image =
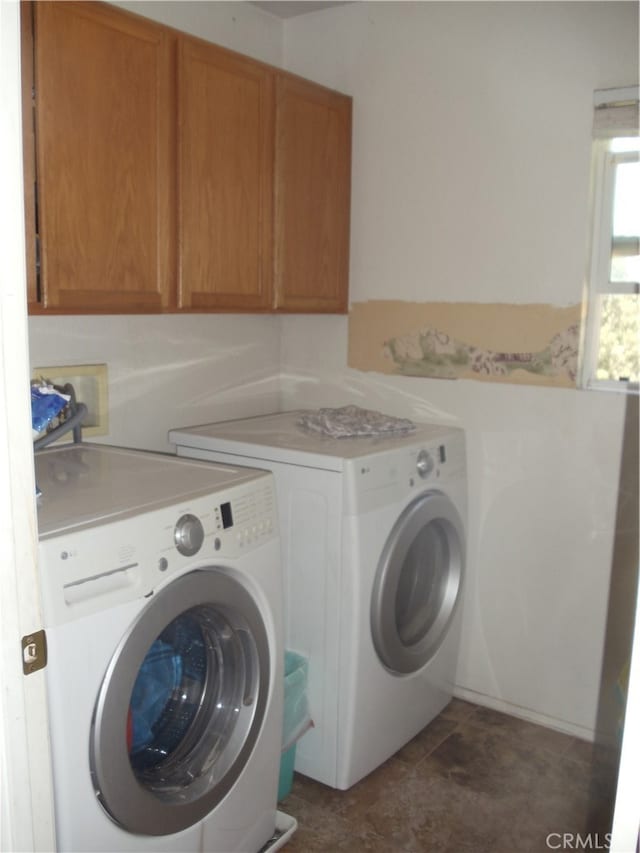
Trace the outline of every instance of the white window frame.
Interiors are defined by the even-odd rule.
[[[596,378],[598,357],[601,319],[601,296],[606,295],[640,294],[640,282],[612,282],[610,276],[613,235],[614,200],[616,169],[621,163],[638,162],[639,151],[611,151],[611,139],[597,139],[593,145],[592,173],[593,177],[592,209],[591,252],[588,286],[586,319],[583,340],[581,383],[584,388],[638,393],[638,384],[619,380],[602,380]],[[626,135],[621,131],[620,137]]]

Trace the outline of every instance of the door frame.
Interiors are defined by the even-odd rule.
[[[44,670],[23,675],[21,639],[41,627],[37,565],[37,527],[29,400],[29,368],[26,291],[24,207],[21,110],[20,7],[18,0],[1,0],[0,5],[0,150],[0,179],[3,189],[0,205],[0,254],[3,260],[0,276],[0,471],[0,572],[0,685],[0,849],[18,851],[50,851],[55,849],[51,766]]]

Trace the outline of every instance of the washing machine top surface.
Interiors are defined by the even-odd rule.
[[[212,450],[270,461],[297,464],[329,470],[342,471],[354,460],[411,446],[420,446],[426,443],[442,440],[454,433],[463,433],[460,428],[444,425],[416,423],[416,430],[408,434],[389,436],[334,438],[306,429],[298,424],[305,410],[296,410],[287,412],[176,429],[169,431],[169,440],[179,446],[203,450]]]
[[[178,503],[187,498],[209,494],[268,475],[264,472],[248,468],[236,468],[216,463],[187,460],[164,454],[92,444],[75,444],[42,450],[35,454],[35,468],[36,482],[42,494],[38,503],[38,526],[40,539],[66,531],[127,517]]]

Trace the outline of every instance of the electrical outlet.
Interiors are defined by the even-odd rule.
[[[88,413],[82,427],[83,437],[108,435],[108,373],[106,364],[90,364],[87,365],[51,366],[35,367],[32,372],[32,379],[37,380],[43,379],[55,385],[63,385],[69,382],[74,388],[77,401],[86,404]]]

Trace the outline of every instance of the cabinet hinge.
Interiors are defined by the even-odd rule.
[[[44,630],[40,630],[24,636],[21,643],[22,647],[23,674],[28,675],[45,667],[47,663],[47,647],[46,634]]]

